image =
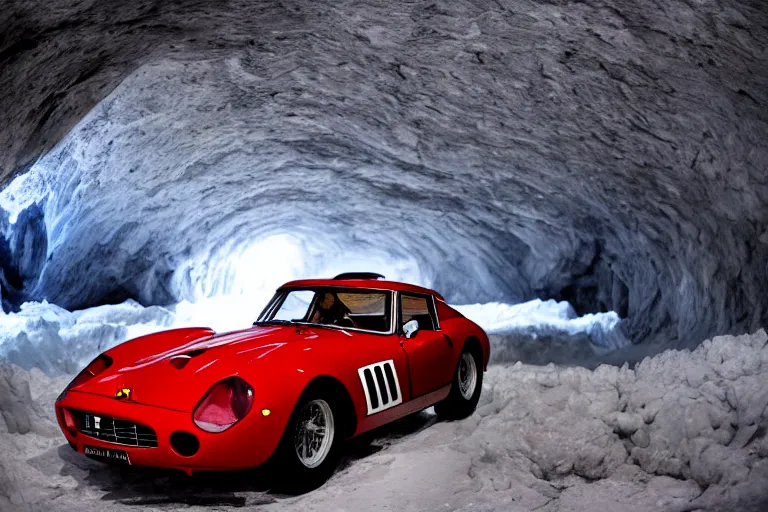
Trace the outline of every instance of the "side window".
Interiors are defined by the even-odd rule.
[[[319,290],[309,313],[306,318],[306,322],[324,325],[333,325],[341,327],[353,328],[384,333],[388,332],[392,329],[391,318],[392,293],[383,291],[355,290],[349,290],[335,289],[330,287]]]
[[[401,327],[409,321],[414,319],[418,321],[420,330],[436,330],[437,326],[434,317],[431,298],[424,296],[413,295],[402,293],[400,295]]]
[[[357,328],[381,332],[386,332],[391,330],[391,294],[383,292],[340,292],[336,294],[337,298],[347,309],[349,318]]]

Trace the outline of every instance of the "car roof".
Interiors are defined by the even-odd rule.
[[[431,289],[415,285],[400,282],[377,279],[356,279],[308,279],[291,281],[282,285],[279,289],[294,288],[331,287],[368,289],[375,290],[388,290],[432,295],[444,302],[443,297],[437,292]]]

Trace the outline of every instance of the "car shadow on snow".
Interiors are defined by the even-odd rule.
[[[61,471],[62,476],[71,476],[77,480],[80,488],[97,488],[105,493],[101,499],[127,505],[145,505],[162,506],[167,505],[248,507],[275,502],[285,496],[271,491],[274,482],[267,468],[256,468],[244,471],[218,472],[197,472],[191,478],[181,471],[108,464],[89,459],[77,453],[66,444],[58,447],[58,455],[65,463]],[[412,435],[436,423],[436,416],[422,411],[360,436],[346,443],[342,454],[338,471],[342,471],[351,466],[358,460],[377,453],[407,436]]]
[[[437,418],[430,409],[407,416],[397,421],[361,435],[347,442],[339,466],[340,470],[352,465],[355,461],[378,452],[397,442],[404,437],[415,434],[427,428],[437,422]]]

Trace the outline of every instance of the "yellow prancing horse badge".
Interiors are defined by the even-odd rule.
[[[128,388],[122,388],[116,391],[115,398],[119,399],[128,400],[132,397],[131,396],[132,390]]]

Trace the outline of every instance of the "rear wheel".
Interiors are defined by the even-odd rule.
[[[278,490],[292,494],[307,492],[320,486],[332,475],[337,465],[342,435],[342,423],[339,415],[340,407],[330,394],[326,394],[319,390],[310,391],[303,394],[290,418],[274,460],[279,478],[274,484]]]
[[[435,405],[435,411],[440,419],[449,420],[466,418],[473,413],[476,408],[481,393],[483,376],[482,365],[482,357],[480,351],[472,346],[465,345],[454,372],[454,376],[449,394],[447,398]]]

